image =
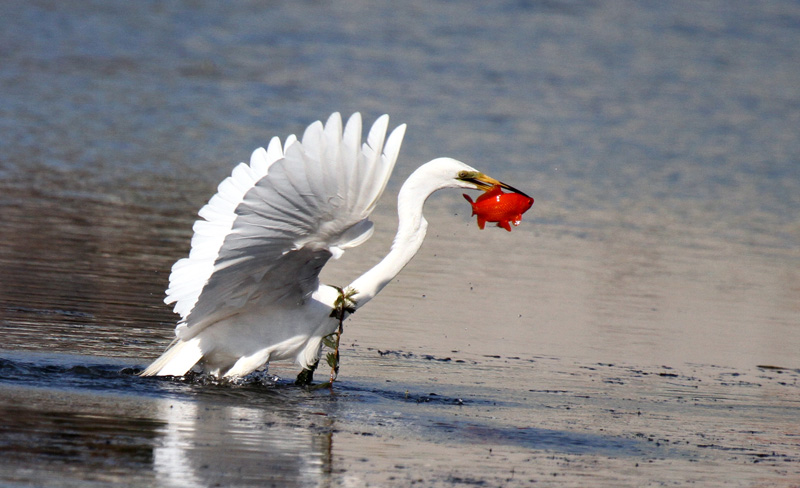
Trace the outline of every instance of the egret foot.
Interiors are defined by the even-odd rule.
[[[308,368],[304,368],[298,375],[295,382],[295,385],[300,386],[308,386],[312,384],[313,380],[313,375],[319,363],[319,360],[317,360]]]

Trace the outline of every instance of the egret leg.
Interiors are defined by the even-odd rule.
[[[334,351],[326,353],[326,362],[331,366],[331,370],[329,382],[318,385],[313,388],[320,387],[331,386],[337,378],[339,370],[339,361],[340,357],[339,348],[341,335],[343,331],[343,321],[347,314],[351,314],[355,312],[355,302],[351,297],[357,292],[350,288],[343,290],[337,287],[339,291],[339,295],[331,312],[329,316],[338,320],[338,327],[336,331],[322,338],[322,344],[323,345]],[[313,379],[313,374],[319,364],[319,358],[314,363],[300,372],[296,379],[295,384],[299,386],[311,386]]]
[[[337,331],[335,333],[335,345],[332,359],[329,357],[328,361],[331,367],[330,382],[332,385],[338,376],[340,355],[339,352],[339,347],[341,335],[343,331],[343,326],[341,318],[339,324]]]
[[[356,290],[350,287],[344,290],[337,287],[339,292],[339,296],[335,302],[335,307],[331,312],[330,316],[338,320],[338,327],[336,331],[323,339],[323,344],[333,349],[333,352],[327,353],[326,360],[331,367],[330,381],[328,385],[332,385],[338,376],[340,355],[339,352],[340,339],[343,331],[343,321],[347,315],[355,312],[356,301],[352,298],[356,294]],[[335,341],[330,338],[335,335]]]

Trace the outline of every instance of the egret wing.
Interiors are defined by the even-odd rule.
[[[301,304],[319,287],[319,272],[330,258],[340,256],[345,249],[359,245],[372,235],[372,224],[368,218],[385,188],[397,158],[405,129],[404,125],[398,126],[387,139],[388,115],[381,116],[371,128],[366,143],[361,144],[361,119],[359,114],[353,114],[343,129],[340,114],[333,114],[324,126],[319,122],[309,125],[300,141],[290,135],[282,149],[277,137],[271,141],[267,150],[259,149],[254,152],[249,166],[242,162],[220,186],[217,193],[199,213],[203,219],[195,223],[190,255],[173,265],[165,303],[175,303],[174,311],[183,317],[176,330],[177,336],[186,341],[207,326],[256,304],[263,307],[278,303]]]

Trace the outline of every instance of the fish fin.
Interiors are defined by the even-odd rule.
[[[497,223],[498,227],[501,227],[505,229],[510,232],[511,230],[511,226],[510,228],[509,221],[501,221]]]
[[[462,194],[465,199],[471,204],[472,208],[472,212],[471,216],[475,216],[476,215],[475,202],[471,199],[469,195],[465,194]]]
[[[479,216],[478,217],[477,221],[478,223],[479,229],[483,230],[485,226],[486,220],[483,218]]]

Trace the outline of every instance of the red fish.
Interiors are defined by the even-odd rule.
[[[534,199],[519,193],[503,193],[502,189],[500,185],[494,185],[492,188],[477,198],[475,202],[466,194],[463,195],[468,202],[472,205],[472,216],[477,215],[477,221],[480,229],[484,229],[486,222],[496,222],[498,227],[511,231],[510,222],[516,227],[520,223],[522,216],[534,203]]]

